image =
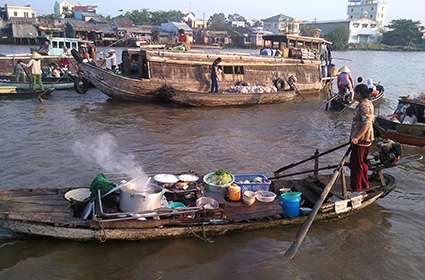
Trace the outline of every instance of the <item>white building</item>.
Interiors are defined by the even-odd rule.
[[[262,20],[264,27],[264,31],[273,32],[271,33],[278,34],[299,34],[300,28],[300,21],[294,19],[288,16],[281,14],[265,19]]]
[[[182,19],[183,23],[184,22],[190,27],[194,29],[206,29],[208,26],[208,20],[202,19],[197,19],[194,13],[192,12],[190,12],[186,14],[185,15]]]
[[[35,18],[36,14],[34,10],[32,9],[31,5],[19,6],[15,5],[11,5],[5,4],[3,11],[4,14],[6,19],[8,20],[12,18]]]
[[[382,30],[377,22],[366,17],[360,19],[352,20],[350,23],[350,29],[349,44],[361,44],[374,43],[379,42],[382,36]]]
[[[64,17],[65,15],[69,15],[72,14],[73,10],[74,7],[81,4],[78,3],[76,4],[66,1],[67,0],[59,0],[61,1],[56,1],[54,5],[54,12],[56,15]]]
[[[362,19],[366,18],[370,20],[376,21],[379,28],[384,28],[384,23],[386,12],[387,5],[384,1],[380,0],[348,0],[348,6],[347,13],[350,20]]]
[[[241,28],[245,28],[246,26],[246,25],[245,21],[239,21],[235,20],[231,22],[231,25],[234,27]]]

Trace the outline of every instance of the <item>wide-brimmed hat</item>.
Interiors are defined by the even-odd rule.
[[[346,65],[341,68],[339,70],[340,73],[351,73],[351,72],[350,68]]]
[[[32,51],[32,59],[40,59],[41,57],[41,56],[38,52],[34,51],[33,53]]]

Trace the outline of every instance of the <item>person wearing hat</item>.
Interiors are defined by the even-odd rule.
[[[354,84],[353,79],[351,73],[351,71],[348,66],[345,65],[345,66],[340,69],[337,78],[337,82],[339,93],[340,95],[344,97],[343,99],[345,99],[346,90],[348,89],[348,90],[350,94],[350,102],[353,101],[354,97]]]
[[[117,67],[117,60],[116,51],[112,49],[108,51],[108,56],[106,57],[109,62],[110,70],[115,71]]]
[[[351,179],[351,187],[353,192],[359,192],[369,189],[367,157],[371,146],[374,140],[373,122],[374,120],[374,108],[373,103],[369,100],[370,90],[364,83],[356,87],[356,96],[359,102],[359,104],[356,110],[353,120],[351,132],[351,139],[352,149],[350,161]]]
[[[33,51],[32,54],[32,59],[24,66],[31,69],[32,77],[32,87],[34,91],[40,90],[44,92],[44,88],[41,77],[42,72],[41,67],[41,56],[37,51]]]

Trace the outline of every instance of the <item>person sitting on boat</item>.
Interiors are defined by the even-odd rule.
[[[260,51],[260,55],[263,56],[272,56],[272,50],[269,48],[262,48]]]
[[[221,71],[220,64],[222,60],[219,56],[213,63],[211,67],[211,93],[218,93],[218,78],[221,73]]]
[[[374,120],[374,108],[373,104],[369,99],[369,95],[370,91],[366,85],[359,85],[357,88],[357,94],[359,103],[353,120],[351,132],[351,138],[352,148],[350,161],[351,179],[351,187],[353,192],[360,192],[369,188],[368,173],[368,168],[367,157],[371,146],[374,140],[373,122]]]
[[[351,73],[351,71],[348,66],[344,66],[339,70],[339,74],[337,76],[337,82],[339,94],[344,101],[349,103],[353,101],[354,99],[354,84],[353,79]]]
[[[67,72],[69,69],[70,65],[70,61],[68,57],[64,54],[59,58],[58,63],[58,64],[62,71]]]
[[[179,44],[184,46],[185,50],[187,51],[191,49],[191,43],[189,38],[186,34],[184,30],[185,29],[181,29],[177,32],[179,33],[178,38],[178,42]]]
[[[29,62],[28,64],[24,64],[24,66],[31,69],[32,77],[32,87],[34,91],[35,91],[39,90],[44,91],[44,86],[42,82],[41,75],[42,75],[41,62],[41,56],[38,52],[34,51],[32,53],[32,58]]]
[[[51,72],[50,72],[52,77],[56,78],[60,78],[61,76],[61,71],[58,65],[54,63],[52,63],[51,66]]]
[[[26,75],[22,60],[18,60],[16,65],[14,67],[13,75],[14,73],[16,83],[20,83],[21,81],[25,83],[26,83]]]
[[[97,50],[95,45],[93,44],[89,44],[88,47],[88,52],[89,56],[92,61],[96,61],[96,54]]]
[[[50,42],[49,40],[45,39],[40,46],[38,50],[38,53],[42,55],[48,55],[49,50]]]
[[[406,109],[406,110],[405,114],[402,116],[402,120],[401,123],[406,124],[416,124],[418,121],[414,107],[410,106]]]
[[[378,91],[376,86],[373,80],[374,79],[368,79],[367,84],[368,87],[371,92],[370,95],[371,97],[375,97],[379,95],[379,91]]]

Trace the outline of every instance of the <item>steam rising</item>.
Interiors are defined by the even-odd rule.
[[[124,174],[132,178],[137,178],[137,182],[146,182],[148,178],[143,169],[136,161],[134,156],[119,152],[119,148],[113,136],[109,134],[103,134],[96,137],[77,141],[73,146],[73,150],[75,154],[81,157],[88,162],[95,163],[102,168],[102,171],[106,173],[115,173]]]

